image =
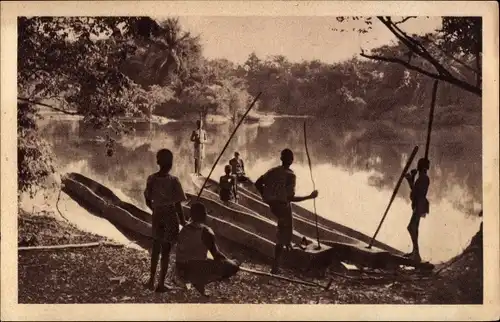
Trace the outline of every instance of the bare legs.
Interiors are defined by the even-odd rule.
[[[154,282],[156,273],[157,263],[158,263],[161,249],[161,245],[159,242],[155,241],[153,243],[151,258],[150,271],[150,277],[146,284],[144,285],[149,289],[154,289]]]
[[[162,243],[156,240],[153,245],[151,259],[150,273],[150,277],[145,286],[150,289],[154,289],[154,284],[156,273],[157,265],[160,258],[160,254],[161,252],[160,273],[160,277],[158,285],[156,291],[162,292],[167,290],[165,285],[165,281],[168,269],[169,264],[169,260],[171,248],[171,243]]]
[[[162,247],[161,254],[160,273],[160,277],[158,285],[156,289],[156,291],[161,292],[163,292],[167,290],[167,288],[165,284],[165,281],[168,269],[170,256],[171,247],[171,243],[165,243]]]
[[[412,243],[413,248],[411,253],[407,254],[407,257],[409,257],[415,260],[420,262],[421,260],[420,254],[419,251],[418,239],[419,229],[420,215],[413,213],[410,222],[407,227],[408,232],[409,232]]]
[[[290,204],[285,204],[279,203],[277,204],[270,204],[271,210],[273,214],[275,214],[278,219],[277,222],[277,240],[275,248],[275,256],[273,265],[271,271],[271,273],[275,274],[279,273],[279,268],[284,249],[291,249],[291,242],[293,234],[293,222],[291,208]]]
[[[291,244],[286,245],[280,244],[276,244],[275,249],[274,260],[273,265],[271,271],[272,274],[276,274],[280,273],[281,259],[283,255],[284,250],[291,250],[292,248]]]
[[[194,173],[197,175],[201,175],[201,173],[202,161],[204,160],[196,158],[195,159],[194,163],[195,169]]]
[[[276,244],[275,247],[274,256],[274,260],[273,265],[271,271],[271,273],[275,274],[279,273],[279,267],[281,262],[281,258],[283,253],[284,247],[284,245],[278,244]]]

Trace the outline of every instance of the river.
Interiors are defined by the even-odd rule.
[[[394,186],[413,147],[418,144],[420,149],[414,162],[423,155],[425,148],[426,129],[395,129],[389,124],[360,124],[350,127],[333,125],[324,119],[308,119],[308,144],[316,187],[319,191],[317,210],[320,215],[370,235],[374,233],[390,198]],[[179,176],[187,192],[193,190],[188,176],[193,170],[193,149],[189,139],[195,123],[175,122],[159,125],[140,124],[135,126],[135,132],[117,138],[113,156],[107,156],[105,145],[95,138],[101,134],[85,126],[81,120],[61,119],[54,117],[43,120],[40,126],[41,133],[51,144],[56,157],[57,170],[61,172],[75,171],[91,177],[113,189],[120,196],[144,208],[143,191],[147,176],[156,171],[155,154],[160,148],[170,148],[175,154],[173,173]],[[464,127],[437,129],[433,132],[429,157],[431,161],[429,199],[431,206],[430,214],[420,222],[420,245],[422,258],[435,263],[447,260],[461,252],[478,229],[480,220],[476,215],[481,208],[482,201],[481,156],[481,127]],[[245,163],[247,174],[254,180],[269,168],[279,164],[279,152],[287,146],[295,152],[295,161],[292,167],[297,176],[297,194],[307,194],[313,189],[304,147],[302,119],[277,118],[274,123],[263,126],[256,124],[245,124],[240,127],[212,176],[217,179],[234,152],[238,150]],[[378,236],[379,240],[406,252],[410,250],[411,244],[406,228],[411,214],[408,185],[404,181]],[[206,149],[205,175],[217,157],[232,130],[232,124],[208,124],[206,127],[209,139]],[[101,219],[93,217],[85,222],[95,233],[103,233],[91,227]],[[301,206],[313,210],[313,201],[305,201]],[[110,224],[104,229],[114,229]]]

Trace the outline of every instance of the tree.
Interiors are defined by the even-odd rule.
[[[433,38],[431,34],[420,37],[416,35],[409,35],[399,27],[402,23],[417,17],[406,17],[395,22],[391,17],[376,17],[408,50],[405,56],[383,56],[375,54],[369,54],[362,50],[361,56],[367,58],[401,65],[410,70],[416,71],[432,78],[452,84],[478,96],[482,96],[481,79],[481,64],[480,59],[482,52],[481,38],[482,34],[482,19],[475,17],[443,17],[443,27],[437,31],[437,38]],[[464,67],[476,75],[476,81],[472,83],[463,79],[455,71],[454,66]],[[412,57],[419,57],[431,66],[431,71],[412,64]],[[372,24],[372,17],[368,17],[363,19],[368,28],[360,28],[357,32],[364,33],[369,32]],[[350,18],[338,17],[338,21],[343,22]],[[472,60],[476,66],[470,66]],[[354,17],[353,19],[360,19],[360,17]],[[445,56],[448,60],[442,60]]]
[[[141,108],[146,105],[144,97],[148,94],[119,70],[119,66],[137,49],[133,41],[154,41],[160,33],[160,26],[152,19],[145,17],[19,17],[18,22],[18,155],[19,192],[30,191],[34,193],[37,185],[41,183],[47,175],[54,171],[49,147],[36,133],[36,120],[40,104],[57,111],[71,115],[82,115],[85,122],[92,124],[96,128],[103,128],[111,132],[120,133],[127,129],[119,120],[119,116],[141,113]],[[57,104],[43,104],[48,99],[58,102]]]
[[[239,114],[249,100],[249,96],[245,80],[239,76],[239,69],[231,62],[225,59],[215,59],[213,60],[202,60],[192,78],[183,83],[184,86],[179,96],[180,100],[186,103],[192,111],[196,111],[205,116],[209,111],[221,115],[231,115],[234,119]]]
[[[161,85],[170,85],[175,82],[178,78],[185,79],[190,76],[190,70],[201,58],[201,53],[202,49],[199,41],[199,37],[193,37],[190,32],[183,32],[178,19],[169,18],[160,22],[158,34],[154,42],[149,41],[138,43],[138,49],[134,55],[126,62],[126,74],[133,78],[138,83],[147,87],[154,84]]]

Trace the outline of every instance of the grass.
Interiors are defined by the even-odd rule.
[[[149,271],[149,261],[148,252],[126,247],[100,246],[92,248],[18,252],[18,263],[19,303],[199,303],[203,302],[220,303],[343,304],[446,304],[458,303],[465,304],[482,303],[482,251],[477,246],[470,248],[439,275],[410,281],[405,281],[388,278],[369,285],[334,275],[330,271],[325,278],[320,279],[304,276],[289,270],[283,271],[285,276],[312,280],[324,284],[333,277],[333,284],[329,291],[256,275],[241,271],[228,281],[210,284],[207,288],[211,298],[202,299],[194,289],[179,288],[165,293],[156,293],[142,288],[142,281]],[[21,211],[19,218],[19,244],[24,246],[51,245],[105,241],[103,237],[81,231],[69,223],[57,220],[51,213],[28,214]],[[268,271],[269,267],[265,260],[256,254],[224,240],[220,240],[221,249],[230,257],[243,260],[244,266],[254,269]]]

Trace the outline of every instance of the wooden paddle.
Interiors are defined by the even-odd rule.
[[[228,146],[230,142],[230,141],[245,118],[250,111],[253,107],[262,93],[260,91],[252,102],[247,110],[242,117],[233,131],[218,157],[213,165],[200,190],[197,196],[198,201],[208,181],[218,162],[222,156],[224,152]]]
[[[400,177],[397,182],[390,200],[376,231],[369,244],[367,247],[369,250],[372,246],[374,241],[389,210],[396,196],[400,186],[414,158],[418,151],[418,146],[415,146],[402,172]]]
[[[312,172],[312,165],[308,149],[307,141],[306,126],[306,121],[304,121],[303,126],[304,137],[304,141],[306,153],[308,160],[308,162],[310,173],[311,178],[313,186],[313,190],[317,190],[315,189],[315,185],[314,178]],[[317,249],[321,249],[319,234],[318,221],[318,217],[316,209],[316,198],[313,199],[313,204],[315,216],[316,231],[317,237]]]

